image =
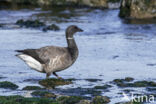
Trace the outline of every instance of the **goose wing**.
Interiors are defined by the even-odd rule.
[[[63,56],[68,53],[68,49],[64,47],[49,46],[45,46],[47,47],[43,47],[39,49],[30,49],[20,50],[16,50],[16,51],[30,56],[37,60],[42,64],[45,64],[49,62],[51,58],[52,59],[55,58],[57,56]]]

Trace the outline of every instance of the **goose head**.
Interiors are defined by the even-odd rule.
[[[73,38],[73,35],[77,32],[82,32],[84,31],[75,25],[73,25],[69,26],[66,30],[66,37],[69,38]]]

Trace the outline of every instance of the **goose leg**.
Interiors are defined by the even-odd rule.
[[[63,79],[62,78],[58,76],[54,71],[53,74],[54,75],[59,79]]]
[[[50,78],[48,77],[52,74],[50,73],[46,73],[46,78]]]

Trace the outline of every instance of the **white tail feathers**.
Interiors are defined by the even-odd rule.
[[[32,57],[28,55],[24,54],[17,54],[19,55],[15,55],[24,61],[29,67],[37,71],[42,72],[43,72],[43,67],[41,63]]]

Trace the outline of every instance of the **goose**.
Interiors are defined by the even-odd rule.
[[[68,68],[69,67],[75,62],[78,56],[78,49],[76,43],[74,39],[74,34],[77,32],[82,32],[84,31],[75,25],[71,25],[66,29],[66,33],[67,47],[52,46],[48,46],[42,47],[38,49],[33,49],[15,50],[15,51],[19,53],[15,55],[25,62],[30,68],[42,73],[46,73],[46,78],[50,78],[48,77],[52,74],[58,78],[61,79],[63,79],[57,75],[56,72],[58,72]]]

